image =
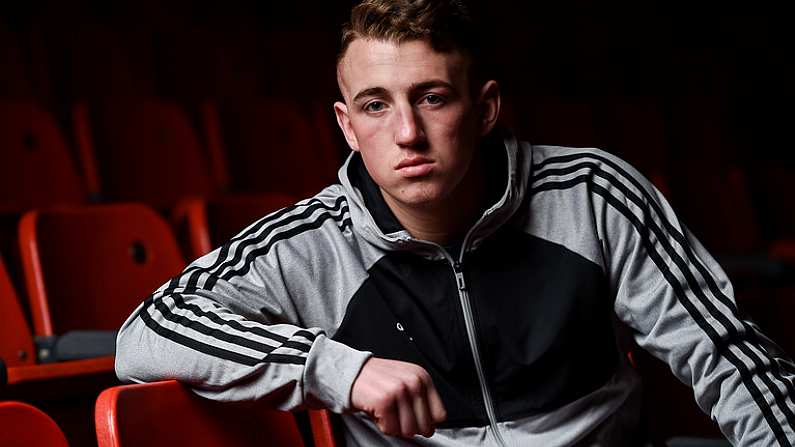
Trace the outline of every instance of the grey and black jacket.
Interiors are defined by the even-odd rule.
[[[791,446],[795,441],[793,365],[752,323],[739,318],[730,282],[717,263],[681,223],[659,192],[631,166],[602,150],[536,146],[508,137],[481,149],[488,167],[491,203],[460,244],[446,247],[412,238],[395,219],[355,152],[340,170],[340,181],[313,197],[262,218],[221,247],[199,259],[147,298],[124,323],[117,340],[116,372],[122,380],[141,382],[178,378],[203,396],[225,402],[270,398],[278,408],[288,410],[320,405],[342,414],[348,446],[406,445],[408,441],[383,436],[365,415],[351,411],[350,389],[364,362],[372,355],[416,363],[429,371],[448,411],[448,419],[431,438],[415,437],[414,443],[431,446],[474,445],[517,446],[628,445],[637,425],[639,380],[616,344],[615,320],[630,328],[638,345],[669,364],[676,377],[693,388],[696,401],[736,446]]]

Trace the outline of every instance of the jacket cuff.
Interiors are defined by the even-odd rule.
[[[305,402],[319,402],[326,408],[336,413],[341,413],[351,408],[351,391],[353,384],[365,362],[371,357],[373,353],[359,351],[331,339],[321,334],[315,339],[310,350],[304,370]]]

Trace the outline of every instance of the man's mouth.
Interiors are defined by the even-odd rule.
[[[408,178],[413,177],[417,177],[426,175],[432,171],[433,167],[433,161],[424,157],[418,156],[410,157],[403,160],[394,168],[401,175]]]

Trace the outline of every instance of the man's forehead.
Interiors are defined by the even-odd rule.
[[[454,85],[464,80],[466,69],[466,59],[459,51],[441,52],[435,51],[427,41],[419,40],[406,41],[399,44],[389,41],[362,38],[353,40],[340,63],[338,74],[345,94],[353,96],[361,89],[380,87],[387,89],[403,88],[432,79],[440,79]]]

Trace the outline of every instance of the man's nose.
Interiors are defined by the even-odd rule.
[[[415,111],[412,107],[407,106],[400,109],[397,117],[398,121],[396,130],[395,141],[398,146],[405,147],[414,147],[423,144],[425,140],[425,136],[421,120],[416,116]]]

